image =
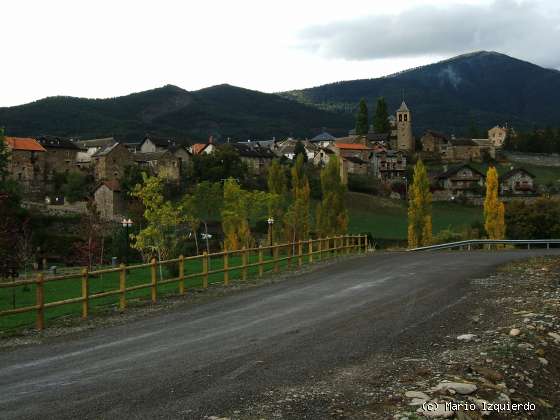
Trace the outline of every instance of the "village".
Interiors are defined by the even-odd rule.
[[[156,137],[148,134],[136,143],[120,142],[112,137],[84,140],[77,140],[45,135],[38,138],[5,136],[12,155],[8,169],[9,177],[19,183],[26,202],[44,211],[71,212],[85,212],[87,199],[92,198],[102,218],[106,220],[119,221],[127,215],[127,200],[120,185],[128,168],[135,167],[150,175],[160,177],[171,183],[181,183],[186,178],[194,156],[213,153],[220,148],[231,148],[236,152],[251,174],[257,177],[265,177],[272,160],[293,161],[298,153],[304,153],[306,161],[322,169],[333,155],[339,157],[341,180],[352,189],[352,178],[361,180],[362,184],[375,181],[384,186],[393,199],[405,199],[410,176],[407,168],[418,159],[433,165],[430,172],[431,188],[434,201],[468,200],[476,204],[481,204],[486,176],[471,163],[504,161],[501,151],[508,135],[514,135],[514,131],[498,125],[489,129],[487,138],[479,139],[456,137],[428,129],[418,141],[413,134],[413,114],[403,100],[401,106],[388,119],[389,132],[377,133],[370,124],[367,134],[356,134],[355,128],[345,137],[335,137],[324,130],[311,139],[255,140],[216,142],[211,135],[206,143],[182,144],[170,138]],[[538,191],[534,175],[522,167],[513,167],[500,177],[500,193],[505,201],[515,198],[529,199],[536,196]],[[58,177],[78,172],[92,180],[80,200],[70,200],[61,192]]]

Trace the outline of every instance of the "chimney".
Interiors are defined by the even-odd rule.
[[[210,136],[209,137],[208,143],[211,144],[213,143],[213,136],[212,135]]]

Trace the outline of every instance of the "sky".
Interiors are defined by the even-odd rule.
[[[164,0],[79,0],[4,0],[0,8],[2,34],[0,41],[2,63],[0,74],[0,106],[14,106],[50,96],[63,95],[96,98],[114,97],[170,84],[189,90],[193,90],[224,83],[267,92],[274,92],[315,86],[336,81],[378,77],[476,50],[497,51],[547,67],[560,69],[560,2],[553,0],[414,0],[388,1],[356,0],[285,0],[281,1],[225,0],[184,1]]]

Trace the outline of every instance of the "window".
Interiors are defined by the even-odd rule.
[[[407,122],[408,120],[408,114],[404,114],[404,121]]]
[[[399,122],[402,122],[402,114],[399,114],[398,118]]]

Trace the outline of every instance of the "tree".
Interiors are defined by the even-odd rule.
[[[247,165],[241,159],[238,152],[231,146],[226,144],[219,147],[211,154],[202,153],[202,154],[193,156],[192,165],[192,176],[194,181],[199,182],[206,180],[213,182],[221,182],[226,179],[231,178],[237,179],[241,182],[246,178],[248,171]]]
[[[499,185],[498,180],[498,175],[495,167],[492,166],[488,168],[486,179],[486,194],[484,204],[484,213],[485,229],[490,240],[491,239],[504,239],[505,235],[504,204],[499,200],[498,193],[498,189]]]
[[[284,217],[284,223],[286,227],[286,235],[288,240],[292,241],[296,241],[308,239],[309,235],[310,212],[309,208],[310,204],[310,189],[309,182],[304,170],[304,163],[303,158],[300,154],[297,159],[295,164],[291,170],[292,194],[292,203],[289,208]]]
[[[376,109],[373,120],[374,128],[375,133],[390,133],[390,123],[389,125],[387,106],[385,99],[381,97],[377,99]]]
[[[356,125],[355,127],[356,135],[365,135],[369,132],[368,109],[365,99],[361,99],[359,103],[358,112],[356,118]]]
[[[408,223],[408,244],[410,248],[427,245],[431,243],[432,237],[431,195],[429,181],[425,166],[419,158],[414,168],[413,183],[409,190]]]
[[[303,156],[304,163],[305,162],[307,162],[308,158],[306,149],[301,140],[297,140],[297,141],[294,148],[294,160],[295,158],[296,160],[299,155]]]
[[[73,249],[76,261],[81,265],[86,266],[91,271],[95,263],[96,256],[99,264],[103,264],[104,238],[104,224],[94,203],[91,199],[87,204],[87,211],[80,217],[80,227],[79,227],[81,239],[73,244]]]
[[[272,228],[273,242],[278,240],[282,230],[282,221],[289,202],[288,181],[284,167],[277,159],[274,159],[268,169],[267,180],[268,191],[271,196],[268,210],[268,215],[276,221]]]
[[[4,133],[4,129],[0,127],[0,182],[3,182],[8,174],[8,167],[10,156],[10,150],[7,145],[5,139]]]
[[[156,254],[160,260],[169,259],[177,249],[179,239],[177,231],[178,226],[183,220],[180,210],[169,201],[165,200],[163,195],[164,181],[158,177],[149,177],[144,174],[143,177],[144,183],[136,186],[132,195],[140,200],[143,204],[145,209],[144,216],[147,225],[137,234],[131,234],[133,241],[132,247],[140,251],[145,259]]]
[[[62,192],[65,198],[70,202],[74,202],[86,199],[89,194],[89,187],[91,183],[88,179],[87,175],[79,171],[70,171],[66,176],[66,181],[62,187]]]
[[[336,156],[332,156],[327,165],[321,172],[322,202],[317,206],[316,230],[320,236],[329,236],[346,233],[348,225],[348,213],[345,206],[345,197],[346,187],[342,182],[340,176],[339,160]]]

